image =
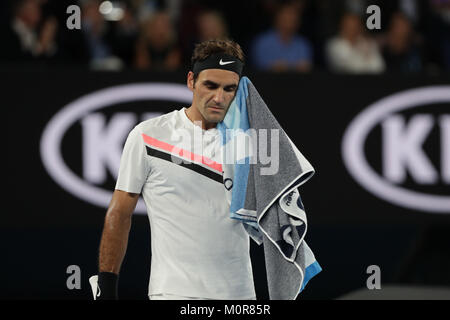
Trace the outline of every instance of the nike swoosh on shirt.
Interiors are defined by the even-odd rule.
[[[219,62],[220,65],[225,65],[230,64],[236,62],[234,61],[225,61],[225,62],[221,60]]]

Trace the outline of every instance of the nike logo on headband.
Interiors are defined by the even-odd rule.
[[[219,64],[221,65],[225,65],[230,64],[236,62],[234,61],[225,61],[225,62],[220,59]]]

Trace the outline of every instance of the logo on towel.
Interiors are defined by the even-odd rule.
[[[234,63],[236,61],[224,61],[221,59],[220,58],[219,64],[222,65],[226,65]]]
[[[163,101],[190,104],[192,100],[192,94],[185,85],[161,83],[141,83],[115,86],[84,95],[66,105],[50,119],[42,134],[40,144],[40,151],[42,162],[48,173],[58,185],[73,195],[91,204],[102,207],[107,208],[112,196],[113,187],[105,187],[108,183],[112,184],[116,180],[123,146],[128,134],[138,122],[163,114],[163,112],[154,112],[146,113],[148,106],[148,101]],[[73,149],[79,144],[79,159],[70,159],[66,162],[67,157],[63,157],[63,150]],[[146,208],[141,198],[136,207],[135,213],[146,214]],[[130,111],[130,107],[137,109],[145,111],[140,113]],[[73,169],[80,166],[81,170]]]
[[[343,138],[342,149],[342,154],[345,166],[353,178],[367,190],[380,198],[399,206],[405,207],[410,209],[443,214],[450,213],[450,196],[448,191],[450,183],[450,86],[443,85],[426,87],[408,90],[386,97],[372,104],[355,117],[346,130]]]
[[[291,191],[286,197],[286,205],[289,206],[290,206],[291,202],[292,202],[292,198],[295,191]]]

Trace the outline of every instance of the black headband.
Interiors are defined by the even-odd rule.
[[[194,74],[199,74],[202,70],[209,69],[220,69],[232,71],[236,73],[241,77],[242,70],[244,65],[242,61],[230,55],[224,54],[218,53],[220,54],[214,54],[203,60],[194,62],[193,69]]]

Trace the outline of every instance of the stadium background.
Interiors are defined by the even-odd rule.
[[[7,110],[6,133],[6,190],[2,222],[0,226],[3,276],[0,294],[1,299],[90,299],[89,276],[96,273],[98,248],[106,208],[88,202],[66,190],[50,176],[42,157],[42,135],[49,123],[65,106],[89,94],[118,85],[162,83],[185,84],[192,44],[208,35],[199,22],[203,12],[212,13],[208,31],[221,22],[226,35],[241,43],[247,54],[246,74],[252,81],[284,129],[318,172],[301,190],[309,222],[306,238],[324,271],[309,283],[299,299],[336,299],[361,288],[366,295],[367,266],[378,265],[381,271],[381,294],[390,286],[450,289],[449,211],[438,213],[409,208],[386,201],[369,192],[350,175],[343,161],[342,146],[344,133],[354,118],[372,104],[393,94],[416,88],[449,85],[449,1],[225,1],[115,1],[114,6],[123,10],[121,19],[97,13],[102,1],[30,1],[2,2],[2,50],[0,64],[4,86],[2,106]],[[123,299],[146,299],[151,255],[148,217],[135,214],[126,257],[122,266],[119,291]],[[348,11],[360,17],[366,41],[372,41],[384,65],[373,68],[335,66],[326,45],[339,31],[339,20]],[[444,178],[444,138],[437,120],[450,113],[449,100],[443,103],[418,106],[400,114],[407,120],[421,114],[431,114],[436,121],[422,148],[440,176],[436,183],[419,183],[411,171],[398,187],[428,194],[450,195],[449,180]],[[272,21],[283,8],[301,23],[294,30],[305,50],[292,65],[276,65],[263,59],[265,54],[257,51],[254,39],[273,26]],[[138,54],[142,26],[162,11],[170,18],[160,20],[162,39],[169,20],[174,35],[170,47],[179,58],[169,63],[164,59],[147,59],[156,49],[145,50]],[[62,136],[61,155],[71,171],[83,179],[85,135],[81,119],[77,119]],[[184,105],[169,99],[148,100],[103,106],[94,112],[104,115],[105,129],[113,118],[123,112],[134,113],[137,119],[146,112],[167,112]],[[369,163],[379,175],[383,177],[383,128],[378,124],[367,137],[364,151]],[[36,23],[30,29],[37,39],[49,38],[47,50],[39,51],[40,40],[30,41],[28,49],[19,46],[11,24],[18,15],[24,15]],[[389,51],[389,34],[397,41],[392,21],[400,11],[410,24],[407,49],[396,55]],[[92,37],[94,30],[83,24],[80,30],[69,30],[65,27],[67,16],[66,7],[77,3],[82,9],[82,21],[91,19],[102,26],[98,37]],[[262,249],[252,244],[252,254],[258,298],[267,298]],[[366,7],[376,3],[381,9],[381,30],[365,29]],[[66,268],[71,265],[79,265],[82,278],[81,289],[68,290]],[[115,173],[108,167],[106,177],[95,185],[104,190],[113,190]],[[125,27],[121,24],[128,14],[130,24]],[[155,38],[149,37],[145,43],[149,47]],[[166,49],[155,56],[170,55]]]

